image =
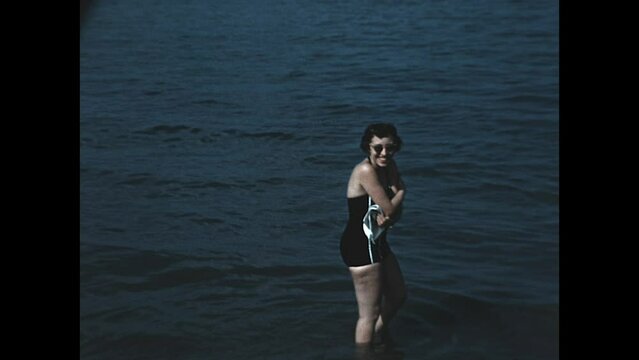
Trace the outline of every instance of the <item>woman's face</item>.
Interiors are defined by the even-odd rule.
[[[382,167],[386,167],[390,162],[392,157],[395,153],[397,148],[392,137],[387,137],[379,138],[374,135],[370,142],[369,147],[369,155],[371,162],[377,166]]]

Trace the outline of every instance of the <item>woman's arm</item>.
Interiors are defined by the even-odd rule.
[[[403,201],[406,192],[406,188],[404,183],[398,170],[396,163],[393,161],[390,165],[391,188],[395,194],[391,200],[392,204],[396,207],[400,207]]]
[[[398,210],[398,205],[401,201],[395,201],[395,205],[393,202],[387,195],[378,178],[375,169],[369,164],[364,164],[360,166],[358,173],[359,182],[366,192],[372,199],[377,204],[382,208],[386,217],[391,217]],[[399,197],[403,198],[403,194]]]
[[[397,208],[401,207],[402,203],[404,199],[405,193],[405,189],[402,189],[395,193],[395,195],[391,200],[392,205]]]

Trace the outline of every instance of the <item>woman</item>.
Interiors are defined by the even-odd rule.
[[[355,342],[359,345],[370,345],[375,337],[384,342],[390,342],[388,331],[390,321],[406,298],[405,284],[399,265],[386,240],[386,232],[373,242],[368,239],[362,228],[362,220],[367,211],[370,203],[379,205],[383,211],[383,215],[377,215],[377,225],[387,227],[397,220],[406,191],[393,157],[401,148],[402,142],[394,126],[390,124],[372,124],[367,127],[361,141],[360,148],[367,154],[366,158],[354,167],[348,183],[347,196],[349,219],[341,238],[340,247],[342,257],[350,272],[353,280],[359,313],[355,334]]]

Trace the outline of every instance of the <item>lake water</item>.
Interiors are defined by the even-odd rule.
[[[559,227],[558,3],[554,1],[471,0],[389,1],[249,0],[227,1],[96,1],[82,24],[80,40],[80,353],[82,359],[351,359],[357,309],[351,278],[339,255],[339,239],[347,219],[346,184],[353,166],[364,158],[357,145],[365,126],[373,122],[394,122],[405,145],[396,160],[408,189],[402,220],[392,229],[388,239],[401,265],[408,288],[408,299],[391,326],[398,345],[392,353],[375,352],[375,359],[558,359]]]

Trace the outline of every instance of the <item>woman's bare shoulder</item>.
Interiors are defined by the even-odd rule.
[[[362,186],[362,180],[366,181],[365,180],[370,174],[374,174],[374,170],[370,163],[366,159],[359,163],[354,166],[349,180],[348,189],[348,196],[353,197],[365,194],[365,191]]]
[[[355,179],[361,179],[367,177],[374,176],[375,174],[375,170],[371,164],[367,161],[365,160],[355,165],[352,174]]]
[[[374,171],[374,169],[370,163],[370,162],[365,159],[359,163],[354,167],[353,171],[359,173],[363,172],[366,173],[373,171]]]

